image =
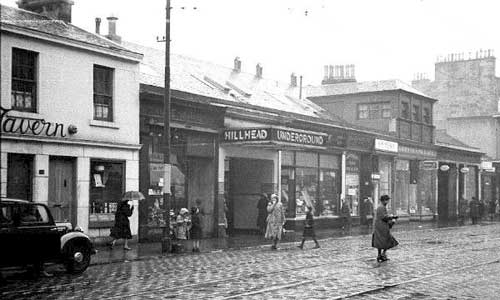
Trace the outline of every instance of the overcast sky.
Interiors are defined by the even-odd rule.
[[[431,80],[434,76],[434,63],[438,55],[462,52],[474,52],[483,49],[495,49],[500,56],[500,1],[496,0],[171,0],[171,52],[214,62],[230,67],[235,56],[241,57],[243,71],[254,72],[256,63],[262,63],[265,77],[287,82],[291,71],[303,76],[306,84],[319,84],[323,75],[323,66],[327,64],[355,64],[357,81],[392,79],[400,79],[410,82],[416,72],[427,73]],[[107,33],[107,22],[105,18],[111,15],[118,17],[117,32],[125,40],[155,47],[163,47],[155,38],[165,34],[165,0],[134,1],[130,0],[74,0],[73,13],[73,24],[91,31],[95,30],[95,17],[102,17],[101,33]],[[16,6],[15,0],[0,0],[3,5]]]

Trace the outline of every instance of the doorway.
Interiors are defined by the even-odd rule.
[[[51,157],[49,163],[49,189],[48,206],[56,222],[70,222],[74,227],[76,224],[76,209],[77,207],[74,195],[75,189],[75,161],[73,158],[55,157]]]
[[[274,189],[273,180],[273,160],[237,158],[231,158],[229,161],[228,171],[226,173],[226,178],[228,185],[228,224],[230,232],[258,232],[257,222],[258,212],[257,204],[262,193],[273,193]]]

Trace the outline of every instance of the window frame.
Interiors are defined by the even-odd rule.
[[[21,48],[13,47],[11,55],[11,109],[19,111],[36,113],[38,105],[38,65],[39,53],[37,52]],[[26,99],[28,94],[30,94],[31,98],[29,107],[26,106]],[[18,106],[18,96],[22,97],[23,105]],[[16,89],[13,88],[17,86],[23,86],[24,90]],[[26,89],[27,85],[31,87],[31,94]],[[22,75],[29,77],[30,74],[32,78],[24,78]],[[20,58],[14,56],[26,55]]]
[[[381,101],[383,102],[363,103],[359,103],[357,107],[357,112],[358,120],[371,120],[390,119],[392,114],[392,107],[390,101]],[[384,112],[389,112],[389,116],[384,116]],[[365,116],[366,113],[366,118]]]
[[[93,120],[113,122],[114,106],[114,78],[115,76],[113,68],[108,67],[100,65],[94,64],[93,67]],[[99,81],[98,75],[98,71],[102,72],[103,75],[100,75],[104,78],[103,82]],[[104,108],[107,108],[106,115],[107,116],[103,116]],[[102,110],[98,112],[98,108],[101,108]],[[99,86],[100,83],[103,86]]]
[[[411,116],[410,115],[410,103],[406,101],[402,101],[404,102],[401,102],[401,118],[409,120]]]
[[[417,122],[421,122],[422,120],[421,105],[417,104],[413,104],[411,113],[412,121]]]

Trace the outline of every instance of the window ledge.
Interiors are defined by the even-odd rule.
[[[9,110],[8,116],[13,117],[23,118],[28,119],[33,119],[38,120],[43,119],[42,115],[38,113],[28,112],[15,110],[11,110],[10,112]]]
[[[120,129],[120,128],[116,123],[112,122],[96,120],[90,120],[89,125],[91,126],[108,128],[115,129]]]

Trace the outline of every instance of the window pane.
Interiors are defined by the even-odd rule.
[[[36,107],[36,67],[35,63],[37,54],[35,52],[14,48],[12,50],[12,67],[11,96],[13,109],[28,111],[35,111]]]
[[[320,155],[320,166],[321,168],[334,169],[339,169],[339,157],[334,155]]]
[[[112,121],[112,110],[113,102],[112,93],[113,95],[112,87],[113,69],[94,65],[94,81],[93,85],[94,87],[94,99],[95,115],[95,119],[99,119],[108,121]]]
[[[290,166],[294,165],[294,152],[290,151],[282,151],[282,156],[281,154],[282,161],[282,165]]]
[[[296,165],[298,166],[311,167],[317,167],[318,165],[318,157],[316,153],[300,152],[296,152]]]
[[[317,199],[317,195],[318,177],[317,179],[318,170],[314,168],[296,168],[296,197],[297,201],[296,206],[296,216],[305,215],[305,208],[308,204],[314,208],[314,213],[317,217],[322,211],[321,205]]]

